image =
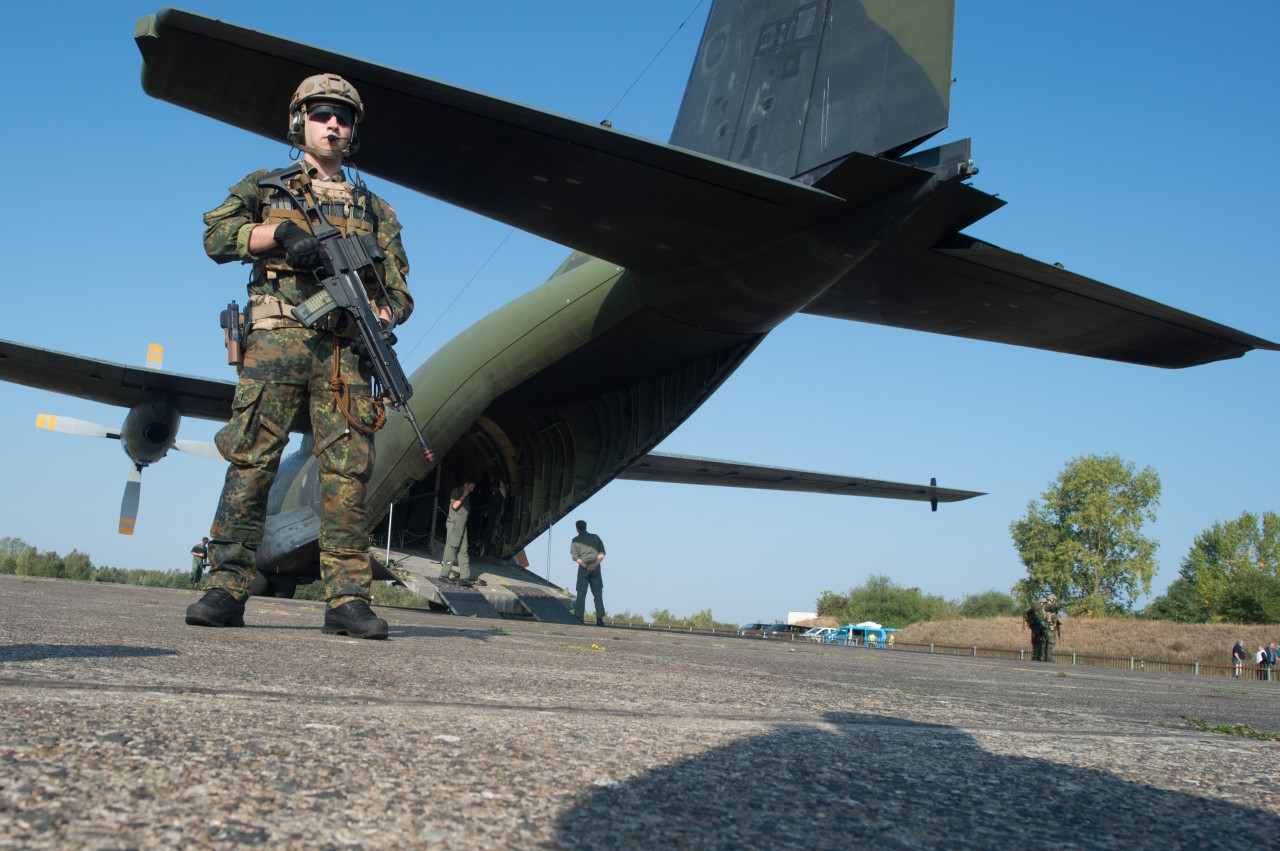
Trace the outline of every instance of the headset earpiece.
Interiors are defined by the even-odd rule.
[[[289,138],[291,141],[296,140],[301,140],[301,134],[304,128],[304,121],[302,108],[292,111],[289,128]]]

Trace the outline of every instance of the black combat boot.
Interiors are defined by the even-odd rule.
[[[188,625],[212,627],[245,627],[244,617],[245,602],[237,601],[231,593],[221,588],[215,588],[207,591],[201,599],[187,608],[185,620]]]
[[[388,625],[386,621],[376,616],[365,600],[357,599],[336,607],[326,609],[323,633],[347,635],[354,637],[380,640],[388,637]]]

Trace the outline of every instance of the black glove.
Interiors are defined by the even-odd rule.
[[[274,236],[276,244],[285,249],[285,260],[288,265],[298,270],[312,270],[322,266],[322,261],[319,241],[313,236],[291,221],[285,221],[277,227]]]

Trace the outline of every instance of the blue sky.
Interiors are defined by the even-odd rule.
[[[1160,541],[1155,593],[1169,585],[1197,533],[1244,510],[1277,510],[1280,354],[1265,352],[1190,370],[1164,371],[814,317],[796,317],[779,328],[709,402],[659,448],[664,451],[906,481],[928,481],[990,494],[934,513],[914,503],[623,482],[612,483],[577,511],[609,544],[604,601],[611,611],[692,613],[709,607],[720,620],[773,619],[811,608],[821,590],[845,591],[877,573],[949,598],[1010,586],[1024,575],[1007,530],[1075,455],[1110,452],[1160,473],[1165,493],[1150,535]],[[978,187],[1010,203],[967,233],[1268,339],[1280,340],[1272,144],[1277,137],[1279,3],[962,2],[958,4],[951,125],[935,142],[973,137]],[[255,167],[285,165],[287,149],[145,96],[132,22],[155,7],[105,1],[90,5],[25,4],[7,13],[3,55],[9,112],[5,338],[114,361],[141,364],[148,342],[164,344],[166,370],[229,379],[216,311],[243,293],[243,272],[211,263],[200,250],[201,214],[221,202],[227,186]],[[660,140],[669,134],[709,4],[683,0],[622,4],[498,0],[481,13],[466,4],[415,4],[360,13],[349,3],[190,2],[189,9],[591,122],[608,116],[620,130]],[[0,425],[9,454],[0,534],[63,553],[79,548],[101,565],[185,570],[189,547],[207,528],[220,488],[223,465],[175,453],[146,471],[137,535],[116,535],[116,517],[129,462],[114,443],[37,431],[34,418],[42,411],[119,426],[125,411],[25,388],[0,384]],[[401,334],[400,355],[410,370],[468,325],[545,279],[566,250],[371,177],[404,222],[418,311]],[[569,583],[567,521],[528,547],[534,569]],[[186,421],[181,437],[210,439],[215,424]],[[676,36],[616,109],[615,104],[672,34]]]

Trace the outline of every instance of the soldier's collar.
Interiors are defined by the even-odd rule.
[[[322,174],[317,166],[308,161],[304,160],[303,164],[309,176],[313,181],[323,183],[327,182],[342,183],[348,183],[345,168],[340,168],[333,177],[327,177]]]

